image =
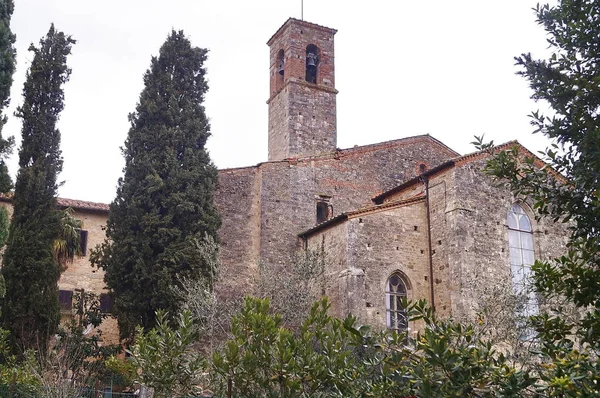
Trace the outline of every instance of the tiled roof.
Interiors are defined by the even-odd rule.
[[[109,212],[109,205],[104,203],[92,202],[72,199],[62,198],[57,198],[57,205],[61,207],[69,207],[74,209],[83,210],[103,212]]]
[[[81,210],[99,212],[109,212],[109,205],[104,203],[92,202],[72,199],[64,198],[57,198],[57,206],[65,208],[69,207],[77,210]],[[7,195],[0,195],[0,202],[12,203],[13,194]]]

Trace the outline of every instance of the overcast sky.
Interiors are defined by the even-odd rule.
[[[205,103],[212,131],[208,146],[213,161],[220,168],[254,165],[267,159],[267,100],[269,92],[269,52],[265,42],[290,17],[300,18],[300,0],[103,0],[16,0],[12,28],[17,37],[18,62],[5,134],[14,135],[20,143],[20,121],[11,115],[19,103],[26,71],[33,57],[26,48],[46,34],[51,22],[78,41],[68,62],[74,71],[65,88],[66,105],[60,120],[64,166],[60,196],[108,203],[114,198],[116,185],[124,164],[120,150],[129,129],[127,115],[134,110],[143,86],[142,76],[172,28],[184,30],[194,45],[210,49],[207,66],[210,90]],[[335,58],[338,117],[338,147],[344,148],[428,133],[461,153],[473,152],[472,136],[482,134],[498,143],[517,139],[532,151],[542,150],[549,144],[540,135],[532,136],[528,114],[539,106],[529,99],[530,91],[524,79],[516,75],[513,57],[527,51],[542,57],[546,51],[545,32],[536,23],[532,9],[539,0],[416,0],[304,0],[304,19],[339,30],[335,37]],[[9,165],[12,175],[17,173],[16,151]]]

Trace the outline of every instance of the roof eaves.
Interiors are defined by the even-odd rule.
[[[312,227],[305,231],[298,234],[298,237],[305,238],[311,235],[315,232],[322,229],[337,223],[348,219],[348,213],[342,213],[325,221]]]
[[[348,212],[341,213],[341,214],[314,226],[298,235],[301,238],[305,238],[323,229],[338,223],[355,217],[361,215],[368,214],[392,208],[401,207],[424,201],[424,196],[420,194],[414,197],[384,204],[382,205],[372,205]]]
[[[439,172],[455,165],[455,160],[449,160],[435,167],[430,169],[411,179],[395,187],[376,196],[371,199],[375,204],[380,205],[382,204],[384,199],[389,196],[398,192],[400,192],[413,185],[421,181],[424,177],[428,177],[433,175]]]
[[[109,205],[104,203],[94,202],[63,198],[56,198],[56,203],[59,208],[72,208],[76,210],[80,210],[96,212],[107,213],[109,210]],[[0,194],[0,202],[9,203],[13,203],[13,193],[7,195],[5,194]]]
[[[279,36],[280,34],[288,24],[295,23],[309,27],[329,32],[333,34],[337,33],[337,29],[329,28],[324,26],[291,17],[285,21],[269,39],[267,42],[267,45],[271,45],[275,38]]]

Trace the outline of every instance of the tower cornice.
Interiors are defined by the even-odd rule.
[[[330,28],[320,25],[290,17],[271,37],[268,41],[267,45],[271,46],[272,44],[281,34],[289,25],[293,23],[305,26],[305,27],[326,32],[333,36],[337,33],[337,29]]]

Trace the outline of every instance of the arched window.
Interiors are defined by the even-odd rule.
[[[275,90],[278,91],[283,88],[284,79],[285,63],[285,56],[284,51],[282,48],[277,54],[275,62]]]
[[[388,329],[402,331],[407,329],[408,325],[407,315],[405,309],[402,305],[402,299],[407,298],[407,286],[404,275],[399,272],[394,272],[388,279],[386,285],[386,324]]]
[[[319,53],[318,49],[315,45],[311,44],[306,47],[306,73],[305,80],[310,83],[317,84],[317,72],[319,61]]]
[[[531,278],[532,274],[531,267],[534,263],[534,256],[533,233],[531,221],[522,207],[518,204],[513,204],[507,215],[511,275],[515,294],[522,299],[517,310],[517,315],[526,316],[534,315],[538,313],[538,304],[536,295],[531,287],[532,283]]]

